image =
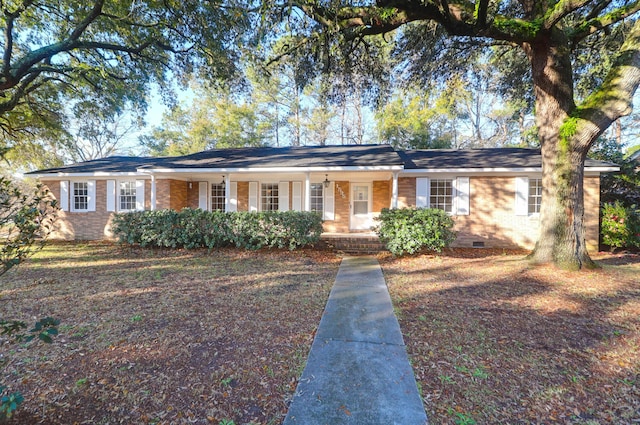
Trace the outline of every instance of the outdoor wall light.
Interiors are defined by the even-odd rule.
[[[221,185],[225,185],[226,184],[225,177],[223,174],[222,178]]]
[[[324,188],[328,188],[330,184],[330,181],[328,180],[328,176],[329,175],[325,174],[325,179],[323,183],[324,187]]]

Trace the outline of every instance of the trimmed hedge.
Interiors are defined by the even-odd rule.
[[[422,250],[429,250],[439,252],[455,240],[455,234],[452,230],[454,223],[452,219],[445,211],[438,209],[419,208],[415,209],[404,208],[402,209],[383,209],[380,216],[375,219],[381,223],[375,229],[381,241],[392,254],[398,256],[408,253],[413,254]]]
[[[322,230],[322,220],[320,215],[314,212],[279,212],[275,211],[254,213],[244,212],[235,212],[229,213],[186,208],[181,211],[165,210],[132,212],[116,214],[113,221],[113,232],[121,242],[150,246],[193,249],[205,247],[210,249],[228,246],[233,246],[246,249],[259,249],[265,247],[287,248],[291,250],[315,243],[319,240]]]
[[[634,206],[626,208],[619,200],[612,204],[604,204],[601,210],[602,218],[601,224],[602,242],[610,247],[612,250],[616,248],[640,248],[640,210]]]

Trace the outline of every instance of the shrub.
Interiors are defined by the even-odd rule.
[[[234,246],[246,249],[258,249],[265,247],[287,248],[291,250],[317,242],[322,232],[322,219],[316,212],[278,212],[274,211],[257,213],[241,212],[226,213],[217,211],[212,212],[187,208],[179,212],[171,210],[145,211],[116,214],[113,223],[114,234],[123,242],[145,246],[169,247],[174,248],[181,247],[189,249],[204,247],[211,249],[226,246]]]
[[[383,209],[380,215],[376,220],[381,222],[375,229],[380,239],[391,253],[397,256],[407,253],[412,254],[424,249],[439,252],[455,240],[455,234],[452,230],[454,223],[452,219],[445,211],[438,209],[426,209],[422,208],[414,209]]]
[[[601,226],[602,242],[613,249],[618,248],[640,248],[640,210],[633,206],[629,207],[625,207],[619,200],[612,204],[605,204],[602,209],[602,222]]]

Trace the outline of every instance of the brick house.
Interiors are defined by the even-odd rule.
[[[113,213],[140,210],[196,208],[227,211],[299,210],[322,212],[326,234],[369,232],[376,216],[384,208],[421,207],[441,208],[452,215],[458,237],[454,246],[469,247],[517,247],[532,248],[538,236],[540,203],[542,196],[540,151],[535,149],[506,148],[502,149],[396,151],[390,145],[354,145],[348,146],[287,147],[281,148],[266,147],[212,150],[179,157],[148,158],[138,157],[111,157],[29,173],[47,185],[63,209],[53,237],[64,239],[100,239],[112,237],[110,225]],[[597,248],[599,229],[599,177],[601,173],[619,170],[614,164],[587,160],[585,171],[585,219],[588,245]]]

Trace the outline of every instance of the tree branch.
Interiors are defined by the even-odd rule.
[[[570,38],[573,42],[575,44],[590,35],[602,30],[623,20],[629,17],[640,10],[640,0],[634,0],[631,4],[617,9],[602,16],[584,21],[575,27],[570,35]]]
[[[104,0],[96,0],[95,4],[91,11],[78,25],[70,35],[69,39],[73,41],[78,40],[88,27],[92,23],[100,16],[102,12],[102,8],[104,4]]]
[[[576,143],[586,146],[591,146],[598,136],[603,132],[615,121],[623,116],[629,115],[632,111],[632,99],[640,84],[640,19],[634,25],[621,48],[608,75],[600,88],[586,99],[574,112],[571,119],[576,120],[576,133],[573,139]]]
[[[583,7],[593,0],[560,0],[557,4],[546,13],[543,19],[542,28],[548,30],[555,26],[558,22],[571,13]]]

